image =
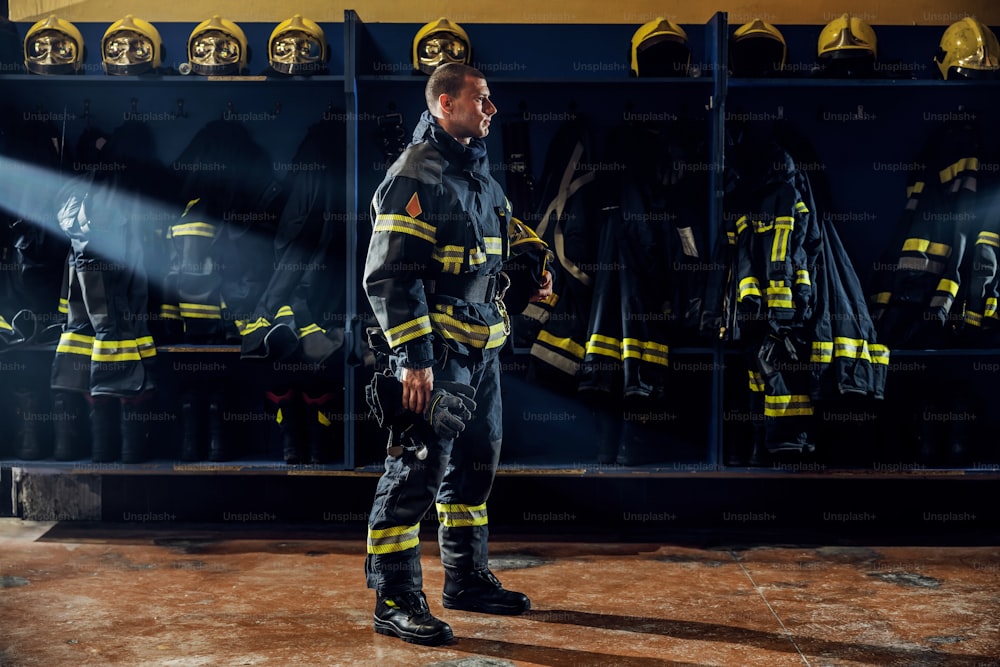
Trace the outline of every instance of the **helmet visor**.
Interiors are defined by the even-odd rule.
[[[466,62],[467,54],[467,47],[464,42],[446,33],[437,33],[421,41],[418,46],[417,53],[421,66],[432,69],[449,62],[460,63]]]
[[[195,37],[190,48],[190,55],[192,64],[207,67],[230,66],[237,66],[241,58],[242,47],[237,39],[219,30],[209,30]]]
[[[320,41],[313,36],[303,31],[297,30],[291,30],[281,34],[272,41],[270,56],[272,66],[283,65],[289,71],[299,66],[306,66],[315,65],[322,62],[323,54],[323,46]]]
[[[39,66],[53,66],[70,65],[78,60],[78,46],[75,40],[64,33],[57,30],[42,30],[32,36],[25,48],[25,55],[30,65]]]
[[[114,33],[105,40],[103,46],[103,58],[106,65],[133,66],[151,64],[154,57],[155,46],[149,38],[139,33],[129,30],[125,30]]]

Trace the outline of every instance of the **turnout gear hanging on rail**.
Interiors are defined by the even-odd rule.
[[[285,193],[274,177],[271,158],[254,140],[245,126],[236,121],[216,120],[208,123],[197,132],[173,165],[184,176],[179,188],[181,199],[186,205],[180,217],[170,228],[168,234],[172,255],[168,284],[173,303],[166,304],[164,316],[179,319],[183,324],[185,343],[218,343],[239,339],[239,328],[248,321],[272,273],[274,232]]]
[[[770,136],[737,135],[731,150],[731,169],[727,174],[726,229],[716,250],[720,265],[710,281],[710,300],[702,323],[724,339],[743,341],[747,351],[751,409],[763,412],[756,451],[806,453],[814,449],[813,418],[816,402],[851,395],[882,398],[889,350],[877,341],[873,324],[862,304],[860,283],[832,225],[818,211],[810,179],[774,133]]]
[[[294,355],[305,363],[320,364],[341,348],[346,324],[341,316],[345,310],[346,263],[345,259],[346,211],[343,165],[345,130],[343,124],[332,120],[323,120],[308,129],[292,161],[291,175],[286,179],[285,189],[288,193],[274,236],[274,246],[270,266],[274,268],[251,315],[241,328],[241,357],[279,359]]]
[[[583,117],[575,115],[558,128],[548,149],[540,182],[537,213],[528,218],[529,224],[534,222],[534,230],[555,254],[556,270],[553,275],[553,295],[542,301],[528,304],[521,317],[515,319],[515,339],[519,345],[529,346],[536,372],[551,377],[553,382],[576,389],[576,375],[585,353],[588,323],[598,257],[600,219],[596,187],[598,175],[587,122]]]
[[[933,130],[915,164],[919,166],[909,175],[906,204],[872,281],[871,306],[881,340],[893,347],[932,347],[952,344],[963,314],[961,290],[966,282],[961,269],[968,261],[967,253],[981,241],[988,247],[993,239],[989,232],[977,239],[975,224],[985,216],[977,215],[978,169],[983,153],[979,130],[972,121],[963,119],[943,124]],[[990,306],[976,294],[972,302],[967,320],[974,327]]]

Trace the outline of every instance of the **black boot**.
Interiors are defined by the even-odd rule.
[[[46,457],[43,434],[41,433],[42,413],[41,397],[38,392],[31,389],[20,389],[14,391],[16,423],[15,450],[16,457],[23,460],[37,460]]]
[[[283,459],[286,463],[293,465],[302,463],[306,460],[307,440],[309,436],[305,421],[305,407],[297,389],[291,388],[281,393],[268,391],[265,396],[274,411],[275,421],[279,428]]]
[[[229,461],[234,457],[230,443],[230,435],[225,427],[223,416],[223,407],[220,400],[213,398],[208,407],[209,458],[209,460],[215,462]]]
[[[121,403],[121,430],[122,444],[121,459],[123,463],[140,463],[147,460],[148,454],[149,423],[148,419],[149,413],[145,400],[141,403],[124,399]]]
[[[61,461],[69,461],[81,458],[87,450],[86,444],[86,433],[82,426],[86,421],[85,403],[81,394],[70,392],[55,392],[53,397],[54,459]]]
[[[189,397],[184,399],[181,405],[181,420],[182,436],[180,456],[181,460],[187,462],[202,461],[206,449],[205,442],[207,434],[207,416],[204,410],[205,404],[201,401]]]
[[[102,396],[91,398],[90,411],[90,425],[92,437],[91,459],[95,462],[109,462],[118,460],[121,448],[121,436],[119,399]]]
[[[308,433],[309,463],[314,464],[323,464],[329,462],[335,445],[342,445],[343,425],[330,419],[329,406],[333,396],[327,392],[314,397],[304,392],[303,397],[305,417],[308,423]]]
[[[504,615],[518,615],[530,609],[530,599],[522,593],[505,590],[499,581],[488,568],[464,573],[455,572],[449,568],[445,568],[445,581],[443,597],[443,604],[445,608]]]
[[[378,595],[374,616],[374,631],[380,634],[397,637],[406,642],[432,646],[439,645],[452,640],[453,632],[449,625],[431,615],[425,596],[422,592],[408,592],[397,595]]]

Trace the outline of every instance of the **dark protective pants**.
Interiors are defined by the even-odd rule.
[[[465,383],[475,389],[476,412],[464,430],[455,440],[437,439],[427,443],[427,457],[421,461],[412,448],[406,449],[400,458],[386,457],[384,474],[379,481],[369,520],[366,566],[367,586],[385,595],[422,590],[419,535],[420,523],[436,505],[439,523],[439,542],[442,562],[445,567],[460,573],[486,568],[488,564],[488,521],[486,505],[499,459],[502,431],[499,361],[495,356],[487,362],[470,362],[468,358],[450,353],[434,366],[434,379]]]

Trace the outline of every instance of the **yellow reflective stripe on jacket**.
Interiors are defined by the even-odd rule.
[[[180,310],[177,305],[163,304],[161,307],[161,316],[165,319],[181,319]]]
[[[419,543],[419,533],[420,523],[412,526],[398,526],[381,529],[373,529],[369,527],[367,539],[367,554],[381,554],[396,553],[417,547]]]
[[[788,240],[792,231],[794,223],[794,218],[790,216],[782,216],[775,218],[775,235],[772,243],[771,262],[783,262],[787,258],[788,246]]]
[[[325,329],[314,323],[299,328],[299,336],[300,338],[317,333],[326,333]]]
[[[448,504],[436,503],[439,521],[441,525],[451,528],[456,527],[482,526],[488,524],[488,520],[486,504],[473,506],[462,504]]]
[[[570,338],[559,338],[542,329],[537,336],[538,341],[566,351],[576,358],[582,360],[585,355],[585,350],[583,346]]]
[[[984,313],[984,317],[991,318],[997,318],[998,314],[997,310],[998,304],[998,299],[995,297],[990,297],[986,299],[986,305]]]
[[[615,338],[596,334],[592,334],[586,345],[586,354],[596,354],[622,360],[622,342]]]
[[[767,301],[768,307],[794,309],[794,304],[791,297],[792,297],[791,289],[783,285],[781,281],[771,281],[770,285],[767,289]]]
[[[741,216],[736,223],[736,231],[737,235],[742,234],[747,229],[748,225],[748,216]]]
[[[872,363],[880,365],[888,365],[890,357],[890,351],[887,345],[880,344],[871,344],[869,348]]]
[[[265,318],[261,317],[252,323],[244,323],[239,326],[240,334],[244,336],[248,335],[260,329],[270,327],[271,323]]]
[[[415,319],[405,322],[384,332],[390,347],[396,347],[403,344],[420,337],[432,333],[431,321],[429,316],[425,315]]]
[[[926,239],[916,238],[909,238],[904,242],[902,250],[905,252],[919,252],[940,257],[950,257],[952,250],[951,246],[943,243],[933,242]]]
[[[976,244],[987,245],[1000,248],[1000,234],[986,231],[980,231],[977,237]]]
[[[643,361],[657,364],[665,366],[668,364],[668,355],[669,349],[667,345],[657,343],[649,341],[643,341],[633,338],[625,338],[623,341],[623,358],[637,358]]]
[[[963,158],[943,169],[939,171],[940,183],[947,183],[955,178],[959,174],[965,171],[978,171],[979,166],[979,162],[978,158],[973,157],[969,158]]]
[[[907,197],[908,199],[915,194],[920,194],[924,191],[925,183],[922,181],[917,181],[911,186],[907,188]]]
[[[833,358],[834,350],[834,343],[826,341],[814,341],[812,344],[812,350],[810,358],[810,361],[817,363],[831,363]]]
[[[892,294],[891,292],[880,292],[875,295],[873,300],[875,304],[886,305],[890,302]]]
[[[748,370],[749,382],[749,388],[751,392],[762,393],[765,391],[765,387],[762,374],[758,371]]]
[[[136,342],[135,340],[116,341],[100,340],[95,339],[93,347],[92,360],[100,362],[139,361],[140,357]]]
[[[216,234],[216,226],[212,224],[203,222],[193,222],[189,223],[184,223],[173,225],[171,229],[172,236],[176,237],[191,236],[198,236],[208,238],[214,238]]]
[[[794,205],[795,212],[801,214],[810,212],[807,205],[804,202],[800,201]]]
[[[83,335],[64,331],[61,335],[56,349],[57,353],[74,354],[91,357],[94,341],[94,336]]]
[[[221,319],[221,307],[207,304],[187,303],[183,302],[179,304],[180,314],[182,318],[195,319]]]
[[[939,281],[936,291],[941,292],[945,292],[951,295],[952,298],[956,297],[959,287],[957,282],[944,278]]]
[[[3,316],[0,316],[0,330],[5,331],[13,331],[12,326],[7,322]]]
[[[487,260],[487,254],[478,247],[472,247],[469,252],[469,262],[470,266],[476,266],[484,264]]]
[[[464,246],[456,245],[446,245],[439,248],[435,247],[431,254],[432,260],[442,263],[442,272],[456,275],[460,273],[463,262],[465,250]]]
[[[485,251],[488,255],[495,255],[499,256],[502,255],[503,249],[503,243],[501,237],[491,237],[484,237]]]
[[[507,337],[505,323],[502,321],[489,326],[468,323],[458,319],[450,314],[451,308],[447,307],[444,312],[431,312],[430,319],[438,331],[443,337],[479,348],[490,349],[503,345]]]
[[[153,337],[151,336],[144,336],[136,339],[137,346],[140,356],[144,359],[146,359],[157,356],[157,352]]]
[[[68,299],[60,297],[57,309],[59,313],[64,314],[68,314],[69,310],[68,305]]]
[[[804,269],[800,269],[796,271],[795,283],[798,285],[811,285],[811,280],[810,275],[808,270]]]
[[[411,217],[399,214],[381,213],[377,215],[374,227],[374,232],[395,232],[408,234],[435,244],[437,230],[431,225]]]
[[[806,416],[814,414],[814,408],[808,395],[777,395],[775,396],[765,396],[765,403],[764,412],[765,416],[775,417],[798,416]]]
[[[739,286],[739,301],[749,296],[755,296],[760,297],[761,295],[760,285],[756,277],[751,276],[741,279]]]
[[[860,339],[854,339],[846,337],[835,337],[833,343],[835,356],[871,361],[871,357],[867,341]]]
[[[283,317],[293,317],[294,313],[293,309],[289,305],[284,305],[279,308],[274,317],[277,319]]]

